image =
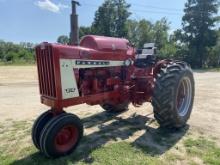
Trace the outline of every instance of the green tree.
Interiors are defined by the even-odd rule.
[[[155,43],[159,51],[159,56],[166,58],[175,57],[176,55],[177,50],[178,50],[174,42],[169,41],[169,36],[168,32],[169,28],[169,24],[165,18],[162,18],[162,19],[158,21],[154,24],[151,22],[147,20],[143,19],[139,21],[133,20],[128,20],[126,24],[128,31],[128,37],[127,37],[131,42],[135,44],[136,47],[141,48],[142,48],[145,43]]]
[[[108,36],[119,37],[126,37],[128,32],[126,25],[126,22],[131,13],[128,10],[130,6],[131,5],[127,4],[125,0],[105,0],[103,4],[99,8],[96,12],[94,21],[92,25],[92,30],[94,33],[95,34]]]
[[[57,42],[61,44],[65,44],[66,45],[70,43],[70,41],[69,37],[65,35],[62,35],[58,37]]]
[[[153,24],[151,22],[144,19],[143,19],[139,21],[133,20],[128,20],[126,24],[128,31],[127,37],[131,43],[132,42],[136,47],[140,48],[143,48],[143,45],[146,43],[153,42]]]
[[[219,67],[220,65],[220,28],[217,32],[218,36],[217,44],[213,47],[209,49],[208,64],[209,68],[210,66],[213,67]]]
[[[91,27],[89,27],[81,26],[79,29],[79,35],[80,39],[86,35],[94,34],[93,33],[91,29]]]
[[[5,48],[5,42],[2,40],[0,40],[0,61],[3,61],[4,56],[5,52],[4,46]]]
[[[142,48],[145,43],[149,43],[154,42],[154,37],[153,24],[151,22],[144,19],[142,20],[140,20],[139,23],[137,31],[138,43],[139,41],[138,46],[140,48]]]
[[[168,59],[178,59],[179,57],[177,55],[178,48],[175,44],[171,42],[167,42],[160,50],[159,53],[159,57],[163,59],[167,58]]]
[[[189,1],[185,4],[185,8],[184,10],[185,14],[183,17],[183,29],[185,34],[184,41],[188,46],[189,52],[189,56],[188,58],[190,63],[195,67],[200,68],[204,67],[207,61],[208,57],[208,50],[216,44],[216,40],[217,38],[215,30],[213,29],[217,20],[215,16],[213,15],[217,14],[218,10],[218,5],[217,0],[187,0]]]
[[[166,18],[162,18],[161,20],[157,21],[156,22],[154,25],[153,29],[154,33],[154,42],[155,42],[157,47],[159,50],[163,48],[163,46],[165,46],[168,41],[168,36],[169,24]]]
[[[186,61],[187,61],[188,57],[187,55],[188,53],[188,45],[183,42],[182,43],[185,33],[184,35],[183,30],[179,29],[178,29],[172,33],[169,37],[169,43],[173,45],[171,46],[174,46],[176,50],[176,52],[174,56],[174,58],[179,60]]]
[[[6,63],[34,63],[35,58],[34,57],[34,44],[32,43],[25,43],[15,44],[11,42],[5,42],[1,40],[0,41],[0,61]]]
[[[128,29],[127,34],[127,38],[130,42],[136,46],[138,46],[139,42],[138,39],[139,39],[137,35],[138,31],[138,27],[139,23],[138,21],[129,19],[126,23],[127,31]]]

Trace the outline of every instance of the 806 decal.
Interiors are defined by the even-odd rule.
[[[73,93],[77,90],[74,88],[69,88],[65,89],[65,91],[67,94],[72,93]]]

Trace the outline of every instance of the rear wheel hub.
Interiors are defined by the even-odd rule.
[[[191,81],[188,77],[184,77],[180,83],[178,90],[177,97],[177,104],[178,114],[181,116],[185,116],[187,113],[189,109],[191,103],[192,95],[192,86]]]

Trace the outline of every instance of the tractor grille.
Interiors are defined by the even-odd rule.
[[[53,56],[53,54],[52,47],[47,45],[43,50],[40,46],[36,48],[36,55],[38,71],[39,82],[40,90],[40,94],[46,96],[53,98],[56,98],[55,80],[54,73]]]

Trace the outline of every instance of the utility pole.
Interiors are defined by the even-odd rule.
[[[70,44],[73,45],[79,45],[79,33],[78,20],[78,16],[76,11],[76,7],[81,5],[80,4],[78,1],[72,0],[72,13],[70,17],[71,26],[70,39]]]

